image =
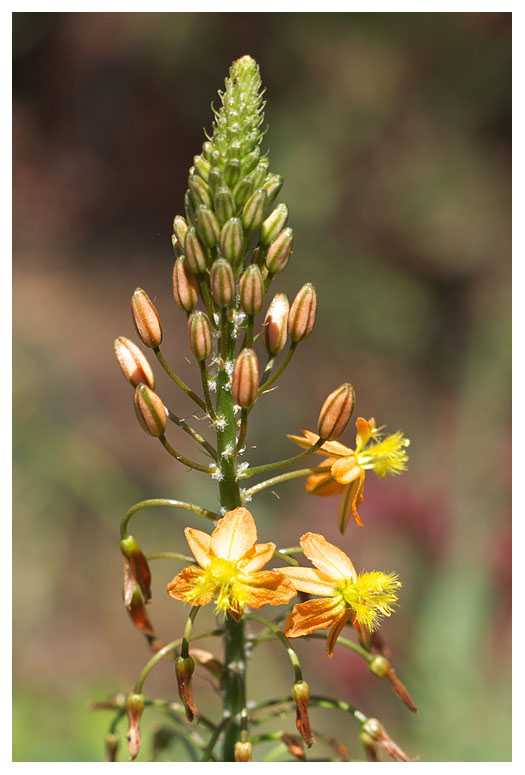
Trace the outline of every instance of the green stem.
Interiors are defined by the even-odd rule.
[[[296,704],[292,697],[287,697],[283,698],[269,700],[253,705],[250,709],[251,714],[259,712],[267,718],[273,716],[279,716],[283,713],[290,713],[296,711]],[[368,717],[362,712],[343,701],[336,700],[320,695],[311,695],[309,699],[309,705],[319,707],[338,710],[352,715],[358,724],[362,725],[367,721]],[[251,723],[261,723],[264,719],[254,718],[250,717]],[[273,710],[278,706],[279,710]]]
[[[197,614],[200,609],[200,606],[193,606],[188,616],[185,627],[182,640],[181,649],[181,656],[186,659],[189,655],[189,643],[190,643],[193,626],[194,621]]]
[[[374,659],[375,655],[370,653],[360,646],[349,639],[339,636],[337,640],[337,643],[349,648],[362,657],[369,663]],[[305,636],[308,639],[321,639],[326,640],[328,636],[326,633],[315,632]]]
[[[262,473],[279,468],[285,467],[296,463],[318,450],[323,444],[326,441],[320,438],[316,443],[307,449],[292,458],[286,459],[272,463],[254,467],[248,469],[242,474],[242,478],[249,478],[257,474]]]
[[[297,346],[297,342],[291,342],[289,349],[279,368],[272,376],[268,378],[264,384],[260,387],[258,393],[259,398],[263,393],[268,391],[271,387],[279,378],[286,368],[290,362],[293,356]]]
[[[299,659],[296,652],[290,645],[287,638],[275,624],[263,617],[257,614],[252,613],[243,617],[247,620],[255,621],[261,624],[275,635],[277,639],[279,639],[284,646],[287,652],[294,671],[294,682],[303,681],[302,671]]]
[[[212,735],[209,740],[205,751],[202,757],[201,762],[209,761],[211,757],[216,743],[219,737],[222,732],[227,726],[231,724],[232,720],[228,717],[224,717],[219,725],[215,729]]]
[[[124,538],[127,534],[128,523],[133,515],[138,511],[142,509],[157,506],[168,506],[185,510],[190,511],[213,521],[220,519],[218,514],[191,503],[181,501],[172,499],[157,498],[155,499],[148,499],[137,503],[129,509],[121,520],[120,529],[121,538]]]
[[[171,559],[180,560],[185,562],[189,562],[195,565],[195,558],[183,554],[172,552],[156,552],[158,553],[153,553],[146,556],[148,562],[153,560],[162,559]]]
[[[249,409],[241,409],[241,424],[239,436],[237,444],[234,451],[234,454],[238,454],[244,446],[248,425],[248,419]]]
[[[166,372],[175,383],[196,403],[197,403],[202,410],[206,411],[206,406],[203,400],[176,375],[169,365],[158,347],[156,348],[152,348],[158,360]]]
[[[217,452],[197,431],[169,410],[168,411],[168,418],[189,435],[206,450],[216,462],[217,457]]]
[[[159,440],[170,455],[183,464],[193,469],[204,473],[211,474],[216,471],[216,467],[204,466],[189,459],[176,451],[167,440],[165,436],[160,436]]]
[[[320,467],[313,468],[299,469],[295,471],[285,473],[269,479],[257,484],[250,488],[242,491],[242,495],[244,502],[246,502],[259,492],[272,486],[288,481],[313,474],[330,472],[331,468],[330,466],[318,466]]]

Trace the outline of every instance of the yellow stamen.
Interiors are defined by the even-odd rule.
[[[402,587],[396,573],[387,574],[373,571],[359,575],[356,581],[346,580],[335,588],[335,594],[341,598],[347,606],[352,608],[359,623],[365,625],[371,630],[376,628],[382,616],[389,616],[393,611],[398,599],[398,594],[394,591]]]
[[[395,474],[399,474],[406,469],[406,464],[408,460],[408,456],[405,450],[410,444],[409,439],[405,438],[400,430],[375,443],[366,447],[362,451],[357,454],[357,459],[360,466],[363,470],[373,469],[378,476],[384,476],[388,473]]]

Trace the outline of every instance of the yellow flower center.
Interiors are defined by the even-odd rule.
[[[205,571],[205,577],[203,580],[203,587],[209,590],[213,588],[217,594],[216,605],[216,610],[226,612],[229,608],[240,612],[242,609],[242,605],[238,595],[239,588],[236,584],[242,572],[238,567],[238,563],[221,558],[213,558]]]
[[[365,470],[369,469],[373,469],[378,476],[385,476],[387,473],[398,474],[405,470],[408,457],[406,450],[410,443],[410,441],[404,437],[401,431],[397,431],[376,443],[366,447],[357,453],[357,460],[360,467]]]
[[[388,574],[373,571],[368,573],[360,574],[355,582],[350,579],[345,579],[338,583],[334,590],[334,596],[338,597],[346,606],[352,608],[359,623],[365,625],[371,630],[376,629],[381,616],[390,616],[393,610],[393,606],[397,603],[398,596],[395,590],[401,587],[396,574],[392,573]]]

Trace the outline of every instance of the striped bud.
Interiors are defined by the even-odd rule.
[[[207,254],[205,246],[199,238],[194,227],[190,227],[187,232],[185,237],[184,248],[187,268],[195,274],[201,274],[205,272],[207,265]]]
[[[241,171],[243,176],[249,175],[259,162],[260,154],[260,149],[261,148],[257,147],[249,153],[243,158],[241,166]]]
[[[325,401],[320,412],[318,423],[318,433],[320,438],[324,440],[336,440],[343,432],[348,424],[352,414],[355,402],[355,395],[353,387],[350,383],[345,383],[330,394]]]
[[[224,186],[224,182],[221,170],[218,166],[212,166],[209,173],[208,180],[208,184],[212,193],[215,194],[218,189]]]
[[[288,206],[284,203],[277,206],[264,221],[261,227],[260,240],[261,244],[267,246],[275,239],[286,225],[288,218]]]
[[[164,435],[167,423],[167,413],[163,403],[159,396],[153,390],[142,384],[137,386],[134,396],[134,403],[136,415],[140,425],[146,433],[155,437],[159,437]]]
[[[210,248],[214,248],[218,241],[220,232],[220,227],[214,212],[209,207],[203,206],[197,207],[197,232],[202,242]]]
[[[211,328],[208,316],[203,312],[199,310],[193,311],[188,320],[188,329],[191,349],[193,354],[198,361],[203,361],[210,357],[212,350]]]
[[[244,240],[244,235],[242,225],[240,219],[236,218],[231,218],[226,222],[222,228],[220,236],[220,247],[222,256],[235,265],[243,256]]]
[[[226,307],[230,305],[233,299],[235,292],[235,279],[233,271],[228,261],[224,259],[218,259],[213,264],[210,271],[210,281],[212,297],[219,307]]]
[[[257,264],[250,264],[241,276],[239,282],[239,289],[241,305],[245,313],[249,315],[256,315],[262,310],[264,303],[264,282],[261,271]]]
[[[263,219],[266,202],[266,191],[263,189],[258,189],[251,195],[243,207],[242,216],[242,223],[245,229],[249,231],[253,231],[257,229],[261,226]]]
[[[241,175],[241,166],[240,162],[236,159],[231,159],[227,163],[224,170],[223,175],[224,180],[227,185],[231,188],[235,186],[239,179]]]
[[[208,161],[212,160],[211,159],[211,155],[214,150],[214,148],[213,144],[209,141],[205,141],[203,145],[202,154],[202,156]]]
[[[235,403],[244,409],[248,409],[252,407],[256,400],[259,387],[259,372],[257,356],[254,350],[250,348],[244,348],[240,353],[235,362],[232,380],[232,393]]]
[[[199,291],[198,282],[194,274],[187,268],[184,256],[180,256],[176,261],[173,269],[172,280],[173,294],[175,302],[180,309],[187,312],[191,312],[198,303],[199,295]]]
[[[252,193],[254,189],[254,183],[253,178],[245,177],[238,182],[233,190],[233,194],[235,203],[237,207],[243,206],[249,197]]]
[[[234,140],[228,143],[227,154],[230,159],[238,160],[241,155],[241,144],[239,140]],[[239,131],[239,125],[235,122],[230,128],[231,134],[237,134]]]
[[[258,132],[249,132],[244,138],[241,142],[241,157],[243,157],[251,151],[256,143],[258,139]]]
[[[232,193],[228,187],[222,187],[216,190],[214,199],[215,211],[221,225],[234,216],[236,207],[235,206],[235,202]]]
[[[254,181],[254,185],[256,188],[262,185],[266,177],[269,165],[268,160],[264,160],[258,164],[255,170],[251,174]]]
[[[140,722],[145,704],[145,695],[132,692],[128,696],[126,702],[126,709],[128,720],[128,728],[127,737],[131,761],[135,760],[140,750],[141,742]]]
[[[118,337],[114,343],[114,351],[121,369],[127,381],[134,387],[142,383],[154,390],[155,385],[155,378],[151,367],[146,358],[138,347],[130,340],[125,337]]]
[[[287,324],[289,309],[289,304],[287,296],[283,293],[277,293],[273,299],[267,312],[264,324],[264,337],[265,347],[268,353],[275,356],[282,352],[286,342],[287,336]]]
[[[154,348],[159,347],[162,341],[162,330],[159,316],[155,307],[145,292],[138,287],[133,294],[131,307],[133,320],[138,334],[144,344],[148,347]]]
[[[188,225],[185,219],[182,216],[178,215],[174,217],[173,226],[173,231],[176,238],[180,246],[183,247],[186,233],[188,229]]]
[[[186,219],[187,223],[191,226],[196,226],[196,210],[191,197],[189,189],[185,194],[184,199],[184,204]]]
[[[194,166],[197,173],[205,182],[208,182],[209,174],[211,167],[210,162],[201,156],[195,156],[193,162],[194,160]]]
[[[277,197],[282,187],[284,182],[284,178],[279,175],[271,175],[267,176],[263,184],[263,188],[267,191],[267,206],[271,206]]]
[[[288,330],[291,340],[296,343],[306,340],[311,334],[315,324],[317,305],[317,298],[315,288],[311,283],[306,283],[297,294],[291,306],[288,321]]]
[[[198,176],[194,175],[189,177],[188,182],[188,186],[195,209],[197,209],[199,205],[204,205],[208,207],[212,207],[211,193],[208,184]]]
[[[174,251],[175,258],[177,258],[182,255],[183,255],[183,248],[182,246],[177,239],[175,234],[172,234],[171,238],[172,242],[173,251]]]
[[[292,251],[294,235],[293,234],[293,229],[289,228],[285,228],[269,246],[266,257],[266,265],[270,273],[277,274],[285,270]]]
[[[235,743],[234,754],[235,762],[252,762],[252,743],[249,741],[242,741],[240,740]]]

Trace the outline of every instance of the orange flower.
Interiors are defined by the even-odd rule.
[[[200,567],[186,567],[167,586],[168,594],[176,599],[198,606],[206,605],[216,597],[216,608],[230,614],[238,622],[241,618],[246,606],[257,609],[267,604],[276,605],[287,603],[296,593],[291,582],[281,572],[259,570],[273,558],[275,543],[256,544],[257,532],[253,517],[247,509],[240,507],[226,513],[211,535],[192,528],[185,528],[185,534],[190,548]]]
[[[388,473],[398,474],[405,470],[408,457],[405,450],[410,442],[398,431],[382,439],[381,428],[377,428],[373,418],[367,421],[361,417],[356,420],[357,433],[355,451],[336,441],[325,442],[316,453],[328,456],[320,466],[325,467],[330,466],[332,471],[313,474],[307,478],[306,489],[309,494],[324,496],[342,495],[338,520],[341,533],[345,531],[351,512],[357,525],[363,526],[357,510],[362,501],[366,470],[371,469],[381,478]],[[305,449],[318,442],[319,436],[309,431],[302,431],[304,437],[290,435],[288,437]]]
[[[372,630],[377,626],[381,616],[389,616],[398,598],[395,590],[401,586],[396,574],[376,572],[357,574],[351,561],[344,552],[327,541],[322,535],[309,532],[302,536],[300,543],[305,555],[317,567],[287,567],[279,570],[292,582],[296,590],[321,596],[321,599],[310,600],[295,606],[286,623],[285,633],[286,637],[299,637],[331,627],[327,640],[327,653],[331,657],[338,637],[351,616]]]

